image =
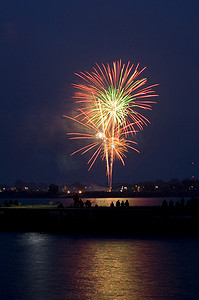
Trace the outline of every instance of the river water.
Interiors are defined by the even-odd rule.
[[[82,236],[55,234],[0,232],[0,300],[51,300],[79,299],[83,300],[118,299],[124,300],[129,299],[177,299],[184,300],[199,299],[199,239],[185,238],[136,238]]]
[[[165,197],[149,198],[151,197],[145,198],[131,198],[127,197],[125,198],[121,198],[117,197],[119,198],[90,198],[82,199],[84,203],[87,199],[91,201],[93,207],[97,204],[99,206],[110,206],[111,202],[113,202],[115,206],[117,200],[121,201],[123,200],[124,202],[128,199],[130,206],[158,206],[162,204],[163,200],[166,200],[168,204],[171,200],[175,203],[179,201],[183,198],[175,197]],[[50,203],[56,204],[61,203],[65,206],[70,206],[74,203],[73,198],[22,198],[16,200],[21,203],[23,205],[35,205],[42,204],[47,205]],[[3,205],[5,199],[1,198],[3,199],[0,199],[0,205]],[[185,202],[191,198],[184,198]],[[13,202],[16,199],[12,199]],[[9,202],[9,199],[6,200]]]

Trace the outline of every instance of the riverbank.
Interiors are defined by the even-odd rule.
[[[108,207],[88,208],[57,208],[48,206],[50,207],[37,208],[15,207],[0,207],[0,231],[42,232],[52,232],[72,234],[117,235],[154,236],[184,236],[199,237],[199,216],[198,211],[192,208],[146,207],[112,208]]]

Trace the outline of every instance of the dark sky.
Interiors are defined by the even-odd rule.
[[[1,143],[0,148],[0,183],[12,184],[17,179],[29,181],[52,183],[71,183],[77,181],[87,183],[106,184],[105,164],[99,160],[89,173],[87,169],[87,156],[69,156],[77,148],[77,144],[68,140],[66,134],[74,126],[61,116],[65,114],[73,114],[75,109],[72,83],[76,82],[75,72],[84,71],[91,71],[95,63],[110,63],[121,58],[124,63],[130,61],[147,67],[145,75],[150,83],[160,83],[156,90],[159,95],[152,111],[148,116],[152,123],[135,137],[141,154],[130,151],[124,168],[119,161],[114,164],[114,182],[129,182],[160,179],[167,180],[174,178],[199,177],[199,141],[198,136],[199,122],[198,118],[199,106],[198,92],[199,78],[199,1],[172,0],[166,1],[154,0],[126,1],[108,0],[104,1],[86,0],[82,1],[18,0],[1,0],[0,5],[0,93],[1,107],[0,130]]]

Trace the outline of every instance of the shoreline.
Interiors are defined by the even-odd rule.
[[[137,236],[169,236],[192,237],[199,237],[199,215],[198,210],[184,208],[165,208],[154,206],[149,207],[142,207],[114,208],[107,207],[75,208],[68,208],[46,207],[42,208],[36,207],[0,207],[0,231],[38,232],[66,233],[67,234],[83,234],[106,235],[120,235],[124,236],[128,235]]]
[[[81,192],[83,193],[77,195],[83,199],[88,198],[128,198],[126,197],[133,198],[154,198],[167,197],[165,198],[172,197],[179,197],[184,198],[191,197],[189,198],[195,197],[199,197],[199,192],[195,191],[177,192],[164,192],[166,193],[160,192],[117,192],[95,191],[93,192]],[[1,192],[0,195],[0,199],[4,199],[33,198],[33,199],[40,198],[61,198],[59,199],[66,198],[71,198],[77,193],[72,193],[68,194],[64,193],[51,194],[47,192],[43,193],[35,192],[31,193],[27,192]]]

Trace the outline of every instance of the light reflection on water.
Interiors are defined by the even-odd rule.
[[[30,233],[21,234],[17,233],[0,233],[0,256],[1,276],[0,280],[1,290],[0,299],[40,300],[63,299],[160,299],[198,299],[199,291],[198,285],[199,271],[199,239],[150,239],[103,237],[88,237]]]
[[[175,203],[174,204],[182,199],[181,197],[157,197],[149,198],[151,197],[143,198],[133,198],[129,197],[123,198],[118,197],[116,198],[82,198],[82,199],[84,203],[87,199],[91,201],[93,207],[97,204],[99,206],[110,206],[110,205],[112,201],[115,205],[118,199],[120,202],[124,201],[124,202],[128,199],[130,206],[158,206],[162,204],[163,200],[166,200],[168,204],[171,200]],[[16,200],[23,205],[49,205],[52,201],[54,205],[61,203],[65,206],[70,206],[74,204],[73,198],[22,198]],[[4,205],[4,198],[0,199],[0,205]],[[190,197],[185,197],[184,199],[186,204],[186,200],[190,200]]]

